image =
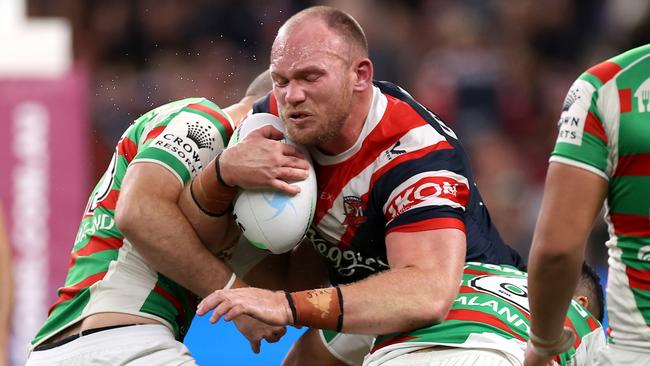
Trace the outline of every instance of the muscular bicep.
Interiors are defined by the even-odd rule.
[[[171,171],[159,164],[146,162],[140,162],[135,164],[131,164],[128,168],[122,183],[120,192],[116,207],[115,216],[116,221],[121,230],[126,227],[131,227],[135,223],[134,220],[138,222],[145,221],[148,214],[162,204],[176,204],[183,187],[181,183]]]
[[[607,193],[608,182],[601,176],[590,171],[573,166],[561,163],[552,162],[549,167],[545,186],[544,197],[536,228],[535,241],[544,240],[546,248],[555,248],[559,250],[568,245],[576,246],[583,245],[602,206]]]
[[[440,229],[417,232],[391,232],[386,236],[387,256],[388,261],[391,268],[410,267],[417,267],[425,269],[444,267],[444,262],[451,262],[463,264],[465,255],[466,245],[465,233],[457,229]]]
[[[391,269],[407,268],[408,267],[420,269],[430,279],[431,289],[445,289],[445,296],[452,298],[455,294],[461,278],[466,249],[466,240],[464,231],[454,229],[441,229],[417,232],[393,232],[386,235],[387,257]]]

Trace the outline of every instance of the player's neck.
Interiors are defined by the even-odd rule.
[[[357,141],[363,129],[372,102],[373,92],[373,88],[369,88],[353,97],[351,112],[346,120],[341,132],[330,141],[319,146],[318,149],[322,152],[329,155],[337,155],[344,152],[353,146]]]

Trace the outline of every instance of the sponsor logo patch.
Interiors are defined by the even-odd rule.
[[[559,132],[557,142],[567,143],[577,145],[581,145],[586,120],[591,96],[594,90],[592,85],[582,80],[577,80],[572,86],[567,94],[563,104],[562,111],[558,124]]]
[[[635,98],[637,99],[638,111],[640,113],[645,113],[650,112],[650,77],[641,84],[634,94]]]
[[[372,274],[387,270],[389,266],[381,256],[374,256],[362,253],[357,250],[351,249],[343,249],[338,246],[331,244],[310,226],[306,234],[307,238],[312,242],[314,247],[318,253],[325,257],[329,264],[338,275],[345,277],[353,277],[358,276],[362,278]]]
[[[403,213],[415,207],[430,201],[429,205],[435,205],[454,204],[461,207],[465,205],[467,194],[467,187],[450,177],[430,176],[425,176],[402,189],[400,193],[396,194],[387,206],[387,217],[389,221]]]
[[[167,125],[162,133],[153,140],[150,146],[168,152],[185,165],[192,176],[203,168],[203,164],[209,162],[214,155],[215,149],[219,148],[215,137],[218,132],[211,122],[204,117],[192,113],[182,112]]]

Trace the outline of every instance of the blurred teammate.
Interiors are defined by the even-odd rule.
[[[471,262],[466,264],[459,293],[444,322],[410,332],[377,337],[372,351],[363,362],[365,366],[429,365],[475,365],[479,366],[494,365],[523,365],[524,352],[528,338],[529,320],[526,273],[509,266],[500,266]],[[605,335],[600,324],[603,314],[603,292],[597,275],[584,263],[581,276],[565,322],[575,331],[578,339],[567,352],[554,358],[561,365],[590,366],[598,350],[605,346]]]
[[[595,218],[605,202],[605,218],[609,228],[609,269],[607,293],[610,345],[600,353],[598,365],[650,365],[650,44],[629,51],[593,67],[580,76],[570,89],[564,103],[559,123],[560,131],[549,165],[543,202],[530,253],[530,302],[532,314],[531,344],[527,353],[526,365],[540,365],[550,358],[538,354],[565,348],[563,324],[571,295],[576,284],[586,242]]]
[[[235,190],[221,179],[227,177],[230,184],[245,187],[273,187],[295,195],[295,189],[283,181],[306,178],[308,165],[293,147],[274,140],[283,136],[276,130],[262,129],[250,134],[243,142],[220,155],[230,136],[234,125],[249,110],[253,100],[268,92],[263,74],[251,86],[242,101],[223,110],[205,98],[190,98],[166,104],[141,116],[124,133],[106,172],[91,194],[73,248],[66,283],[59,291],[59,299],[51,308],[47,320],[32,342],[28,365],[111,364],[173,365],[195,363],[186,347],[181,342],[193,318],[198,296],[203,297],[218,288],[243,285],[214,253],[228,247],[238,230],[232,231],[229,209]],[[249,318],[236,323],[257,352],[262,338],[275,342],[284,332],[284,328],[268,326]],[[229,164],[220,169],[219,161]],[[229,171],[234,164],[238,170]],[[213,244],[210,250],[204,244]]]
[[[0,366],[5,366],[9,365],[9,356],[11,328],[11,317],[13,301],[13,282],[11,257],[11,248],[5,228],[2,205],[0,205]]]
[[[520,256],[504,244],[491,220],[474,183],[469,162],[455,134],[437,117],[397,86],[387,82],[373,82],[373,64],[368,58],[367,40],[358,23],[346,13],[327,7],[313,7],[294,15],[280,29],[271,50],[271,72],[274,82],[273,93],[255,105],[254,112],[270,112],[283,118],[290,139],[309,146],[315,163],[319,194],[313,228],[307,234],[313,246],[325,259],[332,287],[284,294],[254,289],[229,294],[229,300],[240,311],[258,316],[261,311],[273,316],[271,323],[305,325],[313,328],[369,335],[403,331],[442,321],[456,296],[465,259],[523,266]],[[287,358],[287,364],[317,364],[359,363],[369,349],[369,342],[361,341],[350,349],[333,349],[339,346],[350,347],[354,341],[336,342],[337,336],[325,339],[319,331],[307,331]],[[199,310],[203,314],[214,304],[212,296]]]

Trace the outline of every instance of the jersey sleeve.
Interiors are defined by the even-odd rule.
[[[469,200],[470,192],[469,182],[457,161],[454,150],[450,149],[436,152],[401,164],[388,177],[387,182],[392,181],[399,183],[393,186],[388,183],[384,184],[387,194],[382,210],[386,220],[386,233],[395,232],[414,232],[448,228],[454,228],[465,232],[465,211]]]
[[[608,153],[607,146],[608,138],[602,122],[602,118],[597,106],[598,92],[594,85],[587,81],[587,77],[582,77],[576,80],[568,92],[563,105],[561,116],[558,122],[559,132],[554,149],[551,156],[550,161],[566,164],[590,171],[608,180],[607,172],[608,164]]]
[[[252,109],[252,113],[269,113],[274,115],[279,116],[277,104],[277,100],[272,92],[256,101],[253,105]]]
[[[171,106],[171,111],[162,110],[152,116],[150,125],[145,130],[141,139],[137,154],[131,163],[144,162],[150,162],[158,164],[168,169],[184,184],[188,182],[204,167],[225,148],[233,131],[233,124],[229,117],[215,104],[205,99],[198,99],[192,102],[177,107]]]

